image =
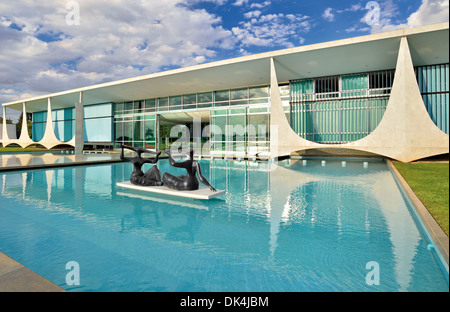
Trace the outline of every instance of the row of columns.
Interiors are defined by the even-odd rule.
[[[73,146],[75,150],[75,154],[82,154],[84,143],[84,124],[83,101],[83,92],[79,92],[79,99],[78,103],[75,103],[75,132],[73,137],[70,141],[64,142],[59,140],[55,135],[52,114],[52,110],[51,97],[48,98],[47,107],[47,119],[46,126],[43,138],[37,142],[33,141],[28,134],[27,122],[26,117],[27,112],[25,101],[22,105],[22,126],[20,136],[18,139],[9,139],[6,127],[6,122],[2,124],[2,139],[1,137],[0,142],[5,147],[12,144],[17,144],[23,148],[25,148],[34,144],[38,144],[48,149],[50,149],[58,145],[66,145]],[[6,108],[7,107],[3,106],[3,119],[6,121]]]

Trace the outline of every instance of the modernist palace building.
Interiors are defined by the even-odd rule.
[[[40,145],[49,148],[61,145],[72,146],[78,154],[85,148],[103,146],[118,147],[122,144],[163,150],[179,138],[172,133],[175,125],[182,125],[191,138],[197,138],[202,146],[201,154],[276,158],[291,155],[310,155],[320,151],[332,154],[376,155],[406,162],[449,153],[449,22],[404,29],[242,57],[85,87],[3,104],[3,114],[7,119],[6,108],[33,114],[32,138],[24,130],[18,139],[9,138],[4,122],[2,145],[18,144],[22,147]]]

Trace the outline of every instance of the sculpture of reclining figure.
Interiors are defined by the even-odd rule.
[[[210,190],[216,192],[215,188],[211,186],[204,176],[202,174],[200,165],[198,161],[194,160],[194,150],[191,148],[189,151],[189,159],[180,162],[176,162],[173,158],[169,149],[165,151],[169,157],[169,162],[172,166],[186,169],[187,173],[186,175],[175,176],[169,173],[164,173],[163,178],[163,184],[168,187],[173,189],[182,191],[187,190],[196,190],[199,188],[199,184],[198,179],[204,184],[210,188]],[[199,176],[197,180],[196,174]]]
[[[122,147],[120,158],[127,161],[131,162],[133,165],[133,171],[130,177],[130,182],[133,184],[143,186],[160,186],[163,184],[161,178],[161,174],[159,169],[157,166],[153,166],[144,174],[141,168],[145,163],[149,163],[154,164],[157,162],[161,152],[156,153],[152,151],[137,147],[132,147],[121,145],[121,149]],[[137,157],[124,157],[124,147],[137,153]],[[141,153],[149,153],[156,154],[156,158],[145,158],[141,157]]]

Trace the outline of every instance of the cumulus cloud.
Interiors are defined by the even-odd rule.
[[[71,2],[79,4],[79,25],[68,24],[66,18],[71,9],[65,7],[68,1],[46,0],[0,1],[0,104],[31,97],[165,70],[199,64],[217,59],[223,51],[228,55],[245,55],[254,47],[280,48],[303,44],[305,40],[302,35],[310,31],[312,18],[299,14],[264,14],[271,1],[256,2],[245,0],[176,0],[154,1],[130,0],[79,0]],[[202,2],[214,3],[217,8],[227,3],[236,5],[235,10],[247,10],[242,16],[243,20],[226,29],[220,16],[199,8]]]
[[[449,20],[449,0],[423,0],[421,5],[417,11],[410,15],[407,21],[409,26],[417,26],[435,23],[447,21]]]
[[[418,10],[410,15],[405,22],[398,21],[399,11],[397,5],[391,0],[386,0],[380,4],[380,9],[379,22],[369,26],[371,33],[383,32],[393,30],[430,24],[442,22],[449,20],[449,0],[422,0],[422,3]],[[368,12],[361,21],[366,23]]]
[[[248,2],[248,0],[237,0],[232,4],[235,6],[242,6],[247,4]]]
[[[423,0],[418,10],[409,15],[407,18],[401,19],[399,9],[396,3],[391,0],[386,0],[382,2],[373,2],[376,6],[360,7],[354,7],[354,11],[366,10],[366,12],[359,22],[344,30],[347,32],[366,32],[375,33],[425,25],[447,21],[449,20],[449,0]]]
[[[333,9],[332,8],[328,8],[323,12],[322,16],[324,19],[331,22],[332,21],[334,21],[334,14],[332,12]]]
[[[80,11],[80,25],[67,25],[65,16],[69,13],[65,1],[47,0],[34,1],[28,0],[0,1],[0,82],[3,90],[19,90],[15,96],[10,92],[0,92],[0,104],[19,99],[21,93],[37,95],[145,74],[158,71],[163,67],[180,67],[198,64],[214,58],[218,49],[232,49],[235,45],[235,39],[232,32],[223,28],[221,18],[202,9],[189,9],[187,5],[183,6],[183,0],[149,1],[131,0],[97,1],[78,0]]]
[[[302,44],[305,40],[299,35],[309,32],[311,28],[311,21],[310,17],[299,14],[285,14],[281,13],[275,14],[263,14],[259,11],[252,11],[245,14],[245,16],[250,20],[241,22],[238,27],[232,28],[233,33],[242,47],[257,46],[266,46],[271,47],[278,46],[288,48],[295,46],[298,43]]]
[[[261,9],[265,7],[270,5],[271,3],[271,1],[265,1],[262,3],[252,3],[250,6],[250,8],[254,8]]]

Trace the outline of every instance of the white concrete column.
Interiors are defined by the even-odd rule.
[[[83,92],[80,92],[79,97],[79,102],[75,104],[75,127],[74,140],[75,154],[82,154],[84,145],[84,111],[83,96]],[[101,131],[101,129],[98,130]]]
[[[306,140],[297,135],[290,125],[286,117],[282,103],[281,96],[279,90],[278,82],[275,64],[273,57],[270,60],[270,107],[271,111],[270,122],[271,129],[270,134],[270,157],[274,158],[288,155],[292,152],[298,150],[312,148],[321,148],[323,145]]]
[[[48,98],[47,117],[46,127],[44,135],[41,141],[37,142],[41,145],[49,149],[62,143],[62,142],[57,139],[54,130],[52,117],[51,98]]]
[[[271,58],[271,127],[278,127],[278,136],[275,132],[271,132],[271,157],[287,155],[295,151],[317,148],[323,149],[330,148],[338,148],[363,151],[373,153],[404,162],[408,162],[431,156],[449,153],[449,136],[436,126],[427,113],[417,82],[408,43],[407,36],[399,39],[399,47],[394,80],[388,104],[383,117],[376,129],[366,137],[353,142],[342,144],[320,144],[303,139],[293,131],[285,116],[279,92],[274,60]],[[276,143],[279,150],[272,149]]]
[[[26,108],[26,104],[27,103],[23,102],[22,117],[22,124],[20,136],[18,140],[18,144],[23,148],[25,148],[30,145],[34,143],[30,137],[29,137],[27,124],[27,120],[26,115],[27,115]]]
[[[425,106],[418,86],[413,64],[408,43],[407,37],[402,37],[400,40],[396,70],[389,100],[385,113],[377,128],[369,135],[357,141],[346,144],[345,147],[368,151],[382,155],[404,162],[408,162],[431,156],[448,153],[449,151],[449,136],[438,128],[430,118]]]

